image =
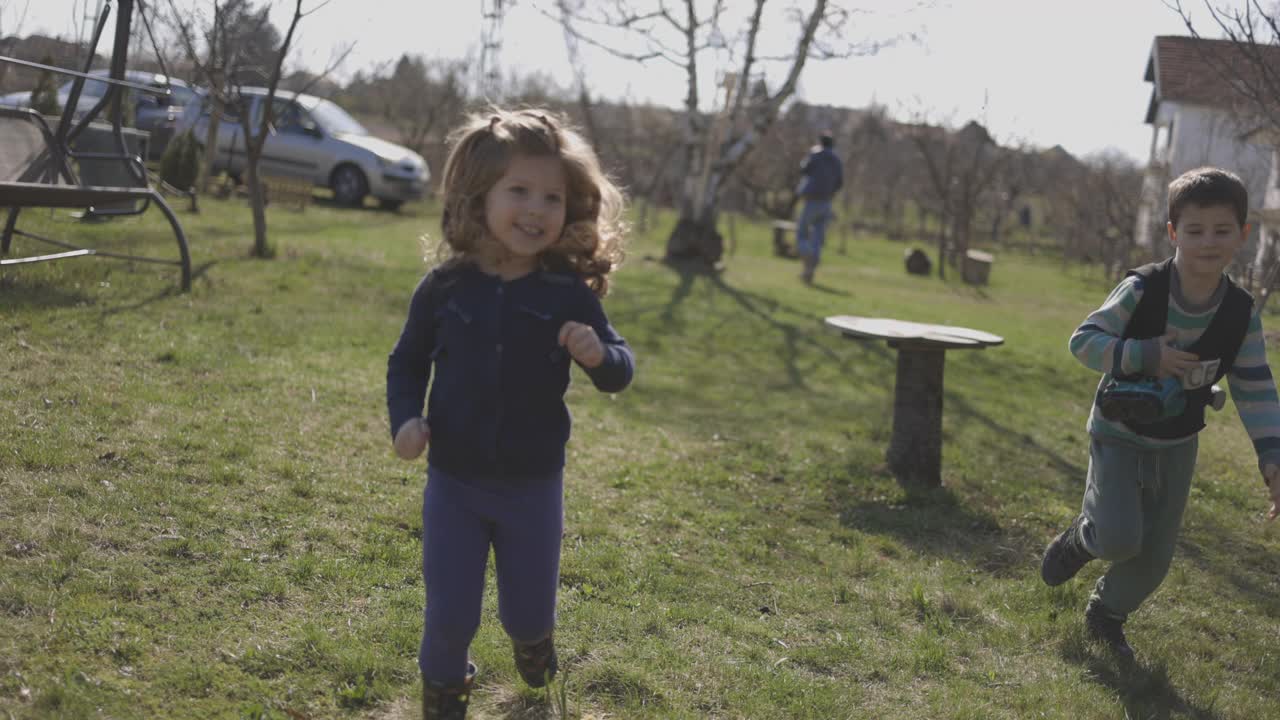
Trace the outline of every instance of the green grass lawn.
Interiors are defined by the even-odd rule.
[[[1262,718],[1280,715],[1280,525],[1264,522],[1265,496],[1246,435],[1232,409],[1210,420],[1175,566],[1164,586],[1128,625],[1141,662],[1126,670],[1083,639],[1080,614],[1099,564],[1053,591],[1038,580],[1039,551],[1078,509],[1088,457],[1084,421],[1097,378],[1068,356],[1066,338],[1109,289],[1097,270],[1001,254],[986,289],[904,274],[901,245],[859,237],[841,254],[835,237],[814,288],[799,284],[797,264],[769,257],[767,229],[738,221],[736,249],[721,276],[678,271],[659,262],[665,225],[637,238],[605,309],[638,354],[636,383],[620,396],[601,396],[575,369],[558,639],[564,671],[552,697],[520,686],[490,593],[473,655],[481,669],[472,714],[483,719],[560,717],[614,718]],[[423,595],[420,570],[422,463],[402,463],[391,453],[384,402],[385,361],[424,266],[418,237],[439,224],[425,204],[396,214],[325,207],[269,212],[275,259],[250,259],[251,223],[242,202],[204,200],[201,215],[182,212],[197,274],[191,294],[176,294],[177,270],[90,258],[7,269],[0,275],[0,714],[7,718],[414,718]],[[1003,335],[1004,347],[948,354],[943,490],[905,494],[882,467],[889,434],[895,357],[883,344],[849,341],[822,328],[830,314],[857,314],[976,327]],[[83,226],[58,213],[36,211],[30,226],[175,254],[159,216]]]

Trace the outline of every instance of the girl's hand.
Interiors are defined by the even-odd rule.
[[[407,460],[413,460],[421,454],[430,440],[430,430],[426,418],[420,417],[406,421],[397,432],[393,443],[395,451],[400,458]]]
[[[1181,378],[1187,370],[1199,364],[1200,359],[1198,355],[1176,349],[1170,344],[1175,336],[1171,333],[1161,337],[1161,345],[1159,365],[1157,373],[1158,378],[1175,377]]]
[[[1272,506],[1268,514],[1268,520],[1275,520],[1280,514],[1280,466],[1273,464],[1266,464],[1263,469],[1263,473],[1268,485]]]
[[[579,322],[567,321],[559,331],[558,343],[566,348],[571,356],[586,368],[595,368],[601,365],[604,359],[604,348],[596,332],[591,326]]]

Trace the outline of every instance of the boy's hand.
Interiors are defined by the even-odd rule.
[[[604,347],[594,329],[588,325],[568,320],[559,331],[558,343],[566,348],[571,356],[586,368],[595,368],[601,365],[604,359]]]
[[[1171,333],[1160,338],[1160,357],[1157,378],[1174,377],[1181,378],[1185,371],[1199,364],[1200,360],[1198,355],[1176,349],[1170,344],[1175,336]]]
[[[1280,516],[1280,466],[1273,464],[1266,464],[1263,469],[1264,478],[1266,479],[1272,503],[1272,506],[1268,514],[1268,520],[1273,520]]]
[[[419,456],[430,441],[430,430],[426,418],[420,417],[406,421],[398,430],[393,443],[395,451],[400,458],[407,460],[412,460]]]

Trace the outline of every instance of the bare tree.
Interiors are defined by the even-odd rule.
[[[209,115],[204,142],[205,155],[197,185],[202,194],[209,191],[210,172],[215,162],[219,124],[235,103],[233,92],[236,82],[253,68],[262,76],[257,54],[246,54],[250,47],[260,53],[265,42],[268,49],[279,46],[279,36],[268,21],[268,7],[255,11],[248,0],[214,0],[210,16],[198,7],[180,9],[174,0],[169,0],[169,21],[175,30],[187,61],[195,68],[196,76],[208,90]]]
[[[1208,0],[1203,1],[1213,25],[1221,32],[1224,41],[1230,44],[1232,52],[1214,52],[1207,46],[1201,48],[1200,59],[1215,71],[1230,94],[1238,124],[1245,127],[1254,136],[1269,137],[1273,143],[1280,142],[1280,8],[1272,3],[1270,9],[1265,9],[1259,0],[1246,0],[1237,8],[1216,6]],[[1263,243],[1251,272],[1259,281],[1264,300],[1280,276],[1280,255],[1273,248],[1275,230],[1264,228],[1258,242]],[[1178,13],[1192,37],[1203,38],[1181,0],[1165,0],[1166,6]]]
[[[791,220],[800,197],[795,191],[801,178],[801,163],[817,135],[805,118],[807,106],[798,102],[793,104],[766,132],[759,152],[754,153],[742,163],[735,179],[743,186],[752,205],[770,218]]]
[[[944,225],[938,241],[938,269],[940,277],[945,277],[945,266],[949,256],[960,257],[968,250],[973,223],[983,195],[990,189],[1009,156],[992,138],[984,127],[972,121],[955,132],[922,121],[916,124],[910,136],[926,166],[930,191]]]
[[[248,42],[248,35],[279,37],[267,21],[268,7],[254,12],[247,0],[229,0],[224,4],[214,1],[213,19],[203,30],[206,55],[202,56],[197,49],[194,21],[171,1],[172,23],[178,28],[181,44],[197,71],[208,83],[211,108],[205,143],[206,159],[200,183],[205,190],[208,186],[208,169],[213,165],[217,144],[219,117],[232,108],[239,119],[245,145],[246,161],[245,172],[255,232],[252,254],[256,257],[269,257],[271,253],[267,240],[264,194],[259,172],[260,161],[267,138],[275,132],[276,93],[297,26],[302,19],[329,4],[326,0],[304,13],[301,0],[295,0],[293,13],[286,33],[280,41],[265,48],[258,42]],[[266,92],[256,116],[251,113],[251,99],[239,90],[256,78],[267,78]],[[349,45],[335,54],[327,67],[294,92],[295,97],[323,79],[345,59],[353,46]]]
[[[872,106],[865,111],[850,133],[843,152],[846,171],[846,182],[841,194],[847,213],[855,201],[866,215],[878,216],[888,237],[902,237],[905,233],[906,200],[914,200],[922,218],[927,213],[928,193],[923,191],[927,186],[922,162],[912,137],[917,128],[891,120],[885,106]]]
[[[180,45],[208,89],[210,109],[205,141],[206,156],[199,183],[202,191],[208,191],[208,174],[216,156],[219,121],[230,111],[239,118],[246,149],[246,177],[255,230],[254,256],[267,258],[270,254],[266,235],[265,202],[258,170],[266,138],[274,132],[275,97],[296,28],[301,19],[326,5],[328,0],[306,12],[302,11],[302,0],[296,0],[288,30],[282,39],[268,21],[268,7],[255,11],[248,0],[213,0],[211,20],[197,11],[180,9],[174,0],[170,0],[170,22],[178,32]],[[251,127],[250,100],[239,91],[241,87],[260,77],[266,79],[267,92],[256,118],[257,128]],[[343,61],[350,50],[349,45],[319,74],[312,77],[311,83],[318,82]],[[197,34],[202,36],[204,54],[200,52]],[[296,93],[306,92],[303,86]]]
[[[401,143],[421,155],[427,155],[427,146],[432,137],[443,134],[445,128],[463,112],[468,101],[467,88],[470,83],[466,62],[462,61],[429,61],[420,56],[402,55],[389,77],[377,79],[375,89],[380,101],[380,114],[396,127]]]
[[[295,0],[293,14],[287,31],[277,50],[266,88],[266,95],[261,101],[261,110],[257,116],[257,128],[252,127],[251,108],[249,98],[239,92],[237,98],[240,108],[241,126],[245,132],[246,152],[246,177],[255,230],[253,256],[262,258],[269,257],[271,253],[267,240],[265,209],[265,199],[259,171],[260,162],[267,138],[275,132],[276,92],[281,78],[283,65],[286,58],[298,24],[304,17],[313,13],[327,4],[329,0],[325,0],[315,7],[304,13],[302,9],[303,0]],[[345,59],[352,46],[346,46],[312,82],[323,78]],[[305,87],[296,92],[295,96],[306,91]]]
[[[1004,222],[1012,215],[1022,200],[1032,191],[1037,156],[1027,150],[1025,146],[1020,145],[1016,147],[1005,148],[1007,159],[994,181],[992,191],[988,195],[989,204],[988,213],[991,222],[990,241],[993,246],[1001,242]]]
[[[1047,198],[1055,208],[1054,224],[1058,232],[1064,259],[1100,264],[1107,279],[1116,280],[1129,265],[1136,245],[1136,229],[1143,177],[1141,168],[1130,158],[1120,153],[1104,153],[1087,158],[1085,162],[1059,163],[1052,169],[1052,178],[1047,189]]]
[[[782,57],[764,56],[758,43],[767,0],[755,0],[749,7],[717,0],[700,4],[692,0],[677,3],[660,0],[616,0],[606,5],[561,0],[561,17],[572,19],[563,25],[581,41],[619,57],[643,63],[655,60],[667,62],[683,70],[686,80],[683,135],[679,163],[685,183],[681,196],[679,220],[667,244],[667,256],[698,255],[711,262],[719,261],[723,249],[716,227],[721,193],[730,179],[753,152],[795,92],[806,61],[875,52],[884,42],[851,43],[846,40],[853,12],[827,0],[812,0],[808,10],[793,10],[794,44]],[[762,73],[766,63],[779,63],[785,68],[781,82],[763,98],[741,90]],[[718,92],[709,113],[700,95],[701,80],[708,64],[716,71],[725,94],[721,102]],[[620,36],[626,41],[616,44],[600,38]],[[619,49],[635,46],[637,40],[644,50]]]
[[[580,57],[578,36],[573,26],[573,16],[570,11],[568,0],[556,0],[570,64],[574,70],[576,91],[580,113],[586,130],[589,142],[599,151],[600,147],[600,139],[592,108],[592,103],[585,75],[585,67]]]
[[[11,34],[16,45],[22,31],[30,5],[30,0],[26,0],[20,7],[13,7],[11,16],[9,7],[0,7],[0,42],[2,42]],[[0,62],[0,88],[3,88],[10,64]],[[8,51],[0,45],[0,54]]]
[[[1203,0],[1213,24],[1233,47],[1233,53],[1201,52],[1201,59],[1214,69],[1240,102],[1241,110],[1273,128],[1280,130],[1280,56],[1276,51],[1280,45],[1280,10],[1264,10],[1260,0],[1245,0],[1240,8],[1217,7],[1209,0]],[[1165,0],[1166,5],[1179,14],[1192,37],[1203,38],[1181,0]]]
[[[674,189],[684,179],[677,174],[674,159],[679,151],[682,134],[678,112],[665,108],[624,102],[617,104],[597,104],[593,112],[601,121],[597,122],[596,132],[601,135],[600,157],[605,166],[626,188],[638,207],[637,226],[643,232],[648,226],[651,205],[670,205],[678,192]]]

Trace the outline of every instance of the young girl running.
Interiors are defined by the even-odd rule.
[[[423,569],[426,592],[425,626],[418,660],[424,683],[424,718],[464,718],[475,671],[467,652],[479,625],[487,556],[493,546],[501,623],[513,642],[516,667],[529,686],[542,687],[554,676],[558,665],[552,639],[563,519],[563,468],[571,418],[563,400],[572,358],[602,392],[621,392],[632,380],[634,360],[629,346],[610,325],[599,301],[623,252],[622,194],[603,172],[593,151],[580,135],[550,112],[501,110],[472,117],[454,132],[443,176],[442,261],[421,280],[413,294],[406,323],[388,361],[387,398],[394,447],[400,458],[416,459],[429,444],[423,508]],[[432,369],[435,373],[425,417],[421,415]]]

